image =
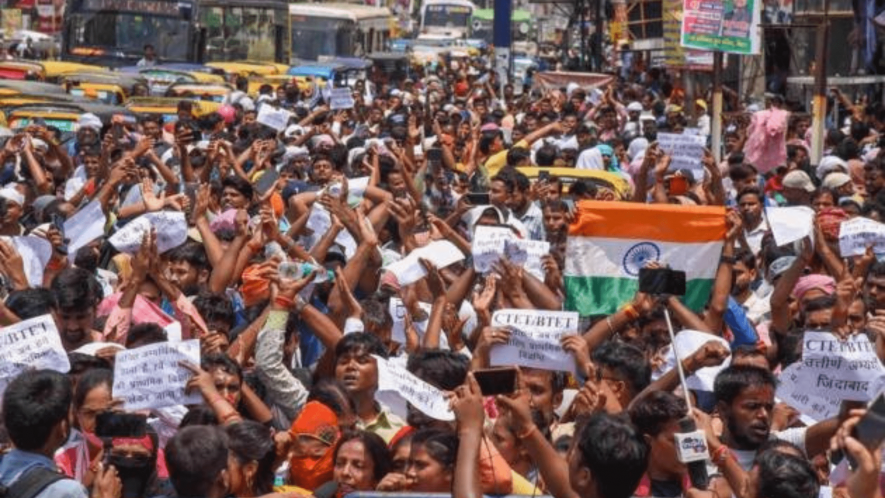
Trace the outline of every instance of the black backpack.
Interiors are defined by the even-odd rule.
[[[28,470],[15,481],[11,486],[7,486],[0,484],[0,498],[34,498],[50,485],[62,479],[67,479],[66,476],[58,472],[41,466],[37,466]]]

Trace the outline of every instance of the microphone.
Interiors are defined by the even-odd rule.
[[[709,458],[709,454],[706,442],[706,436],[704,432],[698,430],[694,419],[690,415],[679,420],[679,428],[680,432],[675,434],[677,456],[679,460],[687,465],[692,487],[702,490],[706,490],[709,483],[709,478],[707,473],[706,462]]]

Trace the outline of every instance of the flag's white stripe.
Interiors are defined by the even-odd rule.
[[[722,242],[718,241],[702,243],[682,243],[594,237],[568,237],[564,276],[581,277],[614,277],[637,278],[641,262],[650,259],[657,260],[675,270],[685,271],[687,280],[714,278],[721,254]]]

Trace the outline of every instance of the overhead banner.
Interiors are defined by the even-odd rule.
[[[679,69],[711,71],[713,62],[712,52],[687,49],[681,46],[681,31],[683,15],[683,0],[663,0],[664,9],[662,14],[664,51],[665,64],[669,68]]]
[[[604,87],[613,81],[613,76],[605,74],[569,72],[540,72],[535,75],[533,85],[534,86],[541,89],[559,89],[567,86],[571,83],[575,83],[581,88],[587,90]]]
[[[758,54],[760,45],[759,27],[760,19],[760,10],[757,6],[757,0],[714,0],[710,1],[692,0],[683,0],[683,18],[681,34],[681,43],[683,47],[705,50],[714,50],[745,55]]]

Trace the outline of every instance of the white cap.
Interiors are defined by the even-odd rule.
[[[839,171],[848,172],[848,164],[840,158],[836,156],[830,155],[831,156],[826,156],[821,159],[816,171],[816,175],[819,179],[823,179],[827,174],[833,171]]]
[[[79,128],[90,128],[97,132],[101,131],[102,123],[99,117],[94,114],[90,113],[86,113],[81,115],[78,121]]]
[[[13,186],[9,185],[0,189],[0,198],[5,199],[8,201],[17,203],[20,207],[24,205],[24,196],[17,190]]]
[[[302,126],[296,124],[292,124],[285,129],[284,134],[285,138],[292,138],[303,134],[306,132]]]
[[[636,101],[629,103],[625,109],[629,112],[641,112],[643,111],[643,107],[641,103]]]

